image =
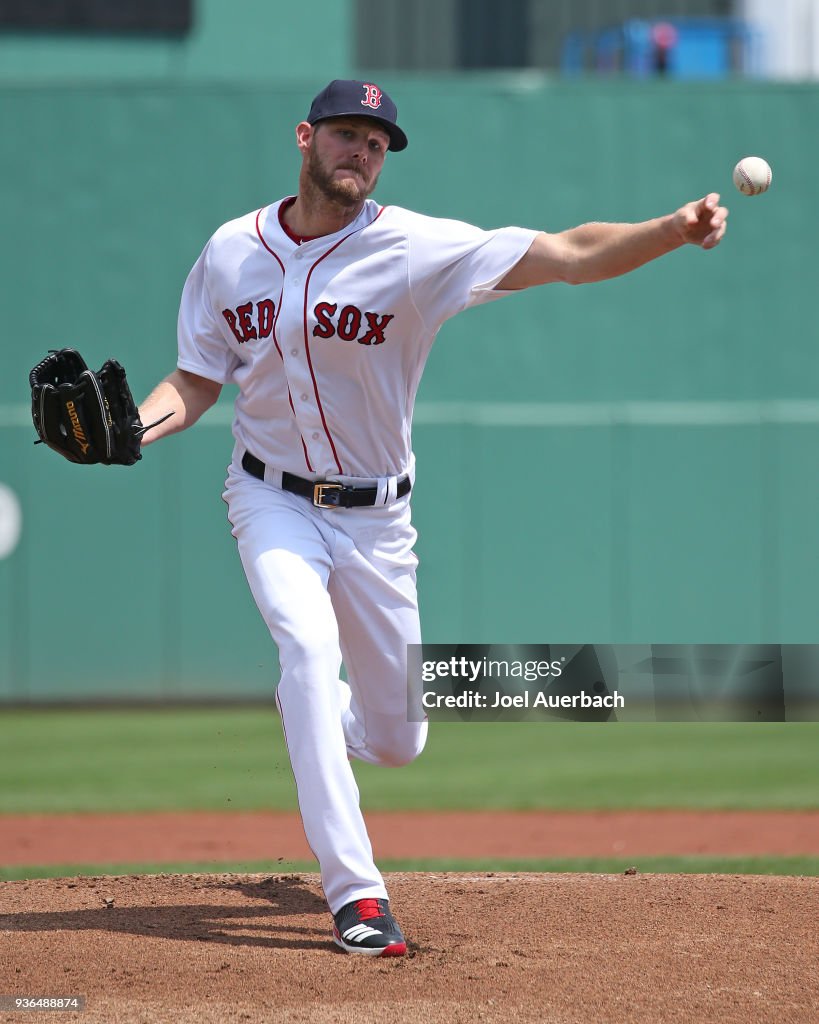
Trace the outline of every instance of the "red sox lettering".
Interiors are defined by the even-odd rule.
[[[317,322],[312,332],[313,337],[328,339],[335,336],[344,341],[355,341],[363,345],[380,345],[386,340],[385,333],[387,326],[394,318],[394,314],[379,314],[371,312],[362,312],[356,305],[345,304],[336,317],[339,307],[337,303],[319,302],[312,311]],[[222,311],[222,315],[239,344],[269,337],[273,328],[276,307],[273,299],[267,298],[256,303],[246,302],[233,309],[227,308]]]
[[[350,304],[343,306],[337,316],[338,303],[319,302],[313,310],[317,323],[312,332],[314,337],[329,339],[335,336],[345,341],[354,340],[363,345],[379,345],[385,341],[385,331],[390,321],[394,319],[394,314],[379,314],[371,312],[363,312],[355,306]]]
[[[255,303],[256,310],[255,323],[253,318],[254,303],[248,302],[238,306],[235,311],[229,308],[223,309],[222,314],[236,339],[241,344],[257,338],[267,338],[271,333],[274,321],[275,309],[275,304],[272,299],[267,298]]]

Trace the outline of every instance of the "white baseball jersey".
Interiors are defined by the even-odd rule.
[[[189,275],[182,296],[178,325],[179,367],[209,379],[239,385],[233,430],[237,443],[272,467],[305,477],[380,478],[405,474],[412,466],[410,433],[415,395],[432,342],[443,321],[465,308],[509,294],[492,289],[527,251],[537,232],[514,227],[487,232],[462,222],[432,218],[368,200],[356,220],[338,233],[297,244],[284,229],[278,216],[283,200],[223,225],[210,240]]]

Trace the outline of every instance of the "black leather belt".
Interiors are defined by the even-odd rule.
[[[327,509],[375,506],[379,488],[373,486],[365,487],[358,487],[331,481],[311,481],[283,471],[281,488],[310,500],[315,507]],[[264,481],[265,464],[249,452],[245,452],[242,461],[242,466],[249,474]],[[411,491],[411,483],[409,477],[405,476],[398,481],[396,497],[401,498]]]

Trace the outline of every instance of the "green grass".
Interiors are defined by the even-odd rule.
[[[383,872],[473,872],[490,874],[512,872],[622,874],[627,868],[635,866],[640,874],[729,874],[796,876],[819,876],[819,857],[761,857],[727,858],[691,857],[638,857],[630,859],[608,858],[477,860],[441,860],[421,859],[384,861],[379,864]],[[0,881],[20,879],[84,877],[110,875],[250,873],[286,874],[317,871],[316,862],[268,861],[221,863],[207,862],[128,864],[73,864],[54,866],[18,866],[0,869]]]
[[[569,724],[555,723],[441,723],[433,725],[426,752],[412,765],[398,770],[356,766],[365,809],[689,808],[789,809],[819,808],[819,723],[649,723]],[[201,809],[296,809],[294,786],[276,712],[271,708],[245,708],[4,711],[0,720],[0,813]]]

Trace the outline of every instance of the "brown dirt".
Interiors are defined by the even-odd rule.
[[[529,812],[419,813],[367,813],[367,821],[377,858],[498,858],[621,857],[663,855],[761,856],[768,855],[819,855],[819,812],[698,812],[694,811],[562,812],[533,811]],[[298,816],[284,813],[165,813],[161,814],[77,815],[29,815],[0,817],[0,864],[17,865],[212,862],[267,860],[312,861]]]
[[[78,1020],[82,1024],[260,1022],[463,1024],[519,1021],[543,1024],[814,1024],[819,1018],[819,879],[725,876],[475,874],[388,875],[391,900],[411,943],[408,958],[384,962],[344,956],[329,941],[329,919],[317,875],[173,875],[108,877],[6,882],[0,888],[0,995],[85,995],[88,1007],[80,1014],[48,1013],[48,1021]],[[819,812],[629,812],[367,814],[377,857],[634,857],[668,854],[755,855],[819,854]],[[0,860],[6,865],[249,860],[310,858],[297,815],[235,812],[138,815],[21,816],[0,818]],[[0,1013],[0,1021],[32,1021],[30,1013]]]
[[[393,905],[411,942],[409,957],[385,961],[346,956],[329,944],[329,919],[316,875],[162,875],[5,882],[0,889],[0,994],[87,996],[87,1009],[80,1014],[0,1014],[0,1021],[76,1020],[83,1024],[212,1024],[224,1022],[391,1024],[508,1024],[513,1021],[552,1024],[812,1024],[819,1020],[819,938],[819,879],[727,876],[472,874],[388,875]]]

